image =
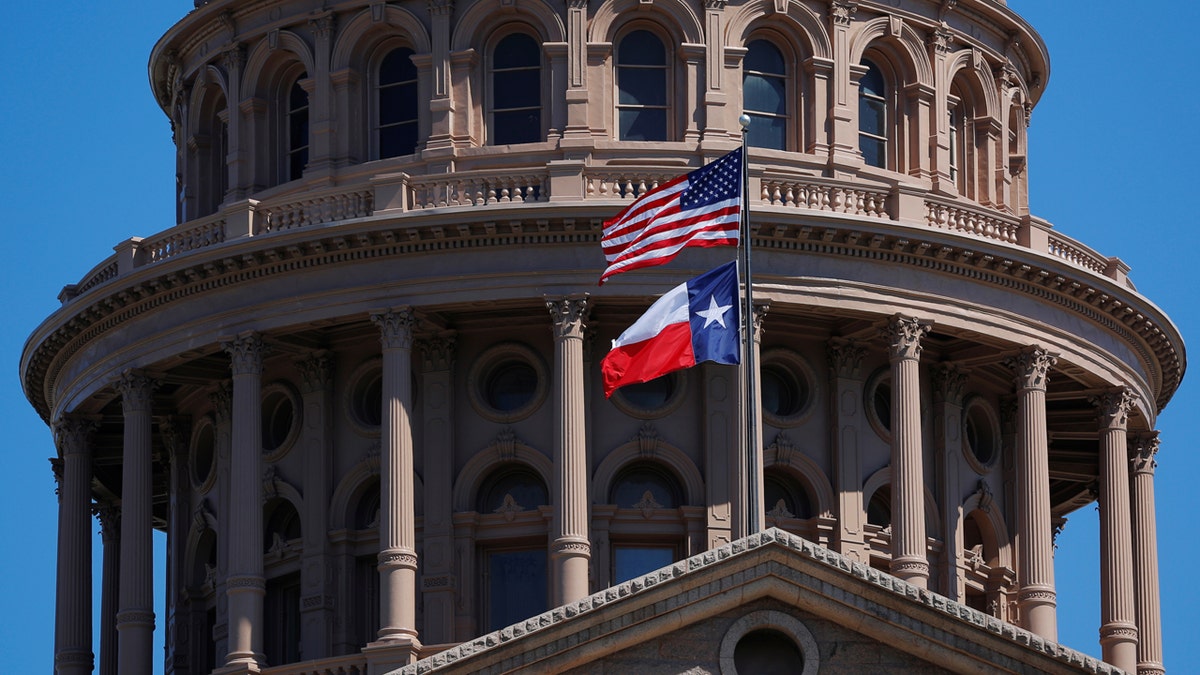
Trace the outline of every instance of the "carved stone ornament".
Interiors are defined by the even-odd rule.
[[[430,15],[437,16],[437,15],[448,16],[453,13],[455,5],[453,0],[429,0],[428,5],[428,10]]]
[[[944,54],[949,52],[953,48],[955,37],[953,32],[949,30],[948,25],[943,22],[940,26],[931,33],[928,40],[929,45],[938,52]]]
[[[645,422],[640,428],[636,440],[638,444],[638,448],[639,456],[644,459],[652,459],[656,454],[659,448],[659,435],[654,425],[649,422]]]
[[[417,345],[423,360],[423,368],[425,372],[449,371],[453,366],[456,342],[455,333],[448,331],[439,335],[420,340]]]
[[[779,498],[773,508],[766,512],[765,514],[767,518],[773,521],[789,518],[795,518],[794,514],[788,510],[784,498]]]
[[[492,511],[497,514],[503,515],[507,522],[512,522],[516,514],[527,510],[518,503],[510,493],[506,493],[503,498],[501,505]]]
[[[865,347],[858,343],[844,338],[836,337],[829,340],[826,353],[826,360],[831,370],[837,377],[848,378],[853,378],[859,375],[862,361],[866,353]]]
[[[263,368],[263,360],[267,352],[267,347],[263,342],[261,336],[255,333],[251,333],[239,337],[229,342],[222,343],[222,348],[231,356],[231,370],[234,375],[261,375]]]
[[[88,441],[93,431],[99,427],[98,423],[81,415],[68,413],[53,422],[52,427],[55,444],[61,457],[86,451],[88,447]]]
[[[315,37],[323,39],[331,36],[336,24],[336,18],[331,14],[314,17],[309,20],[309,26]]]
[[[239,72],[246,62],[247,54],[246,44],[235,42],[222,52],[220,60],[227,73],[231,73]]]
[[[726,0],[705,0],[705,7],[707,10],[718,11],[724,10],[726,6]]]
[[[378,554],[378,559],[380,566],[416,569],[418,562],[416,554],[412,551],[400,550],[391,550],[382,552]]]
[[[371,313],[370,320],[381,328],[381,345],[386,349],[411,349],[413,341],[413,329],[415,325],[415,315],[411,307],[404,306],[383,312]]]
[[[193,514],[193,520],[192,524],[195,531],[199,532],[209,528],[209,522],[215,522],[215,517],[208,505],[207,499],[202,499],[197,506]]]
[[[1045,390],[1047,385],[1047,378],[1049,371],[1057,362],[1057,357],[1045,350],[1037,347],[1032,347],[1021,351],[1018,355],[1005,359],[1004,364],[1014,370],[1016,378],[1015,383],[1018,390],[1033,389]]]
[[[577,295],[557,298],[545,297],[545,304],[551,315],[554,327],[554,334],[557,339],[571,338],[582,339],[589,308],[588,303],[588,294]]]
[[[1159,449],[1160,443],[1158,432],[1151,432],[1133,436],[1130,440],[1130,471],[1131,475],[1142,473],[1154,474],[1157,464],[1155,457]]]
[[[777,435],[772,443],[767,449],[775,451],[775,464],[786,465],[790,464],[795,448],[793,441],[786,434],[781,432]]]
[[[520,440],[509,426],[500,430],[491,444],[497,454],[498,458],[501,462],[508,462],[516,459],[516,447]]]
[[[152,408],[153,391],[159,386],[159,382],[138,371],[127,370],[119,377],[116,387],[122,397],[122,409],[127,414],[133,412],[150,412]]]
[[[994,503],[994,497],[989,484],[983,478],[978,481],[976,493],[979,497],[978,502],[978,508],[982,511],[989,513]]]
[[[835,25],[845,26],[849,26],[858,7],[858,0],[833,0],[830,5],[830,12]]]
[[[1090,402],[1098,409],[1098,419],[1101,429],[1126,429],[1128,416],[1134,405],[1134,396],[1130,390],[1121,387],[1089,398]]]
[[[770,308],[769,304],[763,303],[761,304],[755,304],[753,308],[752,323],[753,336],[756,343],[761,344],[763,332],[763,321]]]
[[[652,515],[653,510],[664,508],[662,504],[657,501],[650,490],[646,490],[639,501],[631,506],[642,511],[643,517],[648,518]]]
[[[967,379],[967,372],[955,364],[943,363],[935,367],[932,374],[934,391],[940,395],[944,401],[954,404],[961,403]]]
[[[95,503],[91,510],[101,526],[102,541],[111,542],[119,540],[120,535],[121,511],[119,507],[110,502]]]
[[[334,366],[333,356],[327,351],[321,350],[311,354],[305,358],[296,362],[296,367],[300,372],[305,392],[314,392],[323,391],[331,384]]]
[[[942,0],[941,5],[938,10],[938,20],[944,23],[947,17],[956,6],[958,0]]]
[[[261,590],[265,591],[266,585],[265,579],[260,576],[228,576],[225,583],[227,589],[232,589],[241,588]]]
[[[555,542],[552,548],[552,554],[561,554],[566,553],[580,555],[589,555],[591,550],[590,543],[586,541],[574,540],[560,540]]]
[[[921,322],[917,319],[896,314],[885,328],[881,329],[880,335],[888,342],[890,357],[894,360],[919,360],[921,353],[921,340],[931,329],[931,324]]]
[[[226,380],[217,384],[216,389],[208,396],[213,409],[214,420],[217,426],[224,427],[230,423],[232,412],[232,387],[230,381]]]

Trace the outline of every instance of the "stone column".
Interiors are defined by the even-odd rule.
[[[895,315],[881,334],[889,343],[889,358],[891,365],[891,461],[892,557],[890,569],[892,574],[921,588],[928,586],[929,568],[926,550],[926,531],[924,501],[924,477],[920,398],[920,371],[921,340],[929,331],[931,326],[916,319]]]
[[[941,573],[941,593],[956,601],[965,603],[965,573],[962,556],[964,535],[963,528],[962,489],[959,470],[963,449],[963,391],[968,375],[955,364],[942,363],[935,367],[933,373],[936,417],[935,432],[943,531],[945,535]]]
[[[588,303],[587,294],[545,299],[554,323],[555,356],[552,377],[554,413],[554,463],[556,468],[554,493],[554,538],[551,547],[553,565],[551,606],[557,606],[577,601],[589,594],[589,568],[590,558],[588,485],[590,473],[587,456],[583,356],[583,342]]]
[[[119,587],[119,602],[116,624],[118,635],[118,669],[121,674],[151,673],[153,657],[153,634],[155,621],[153,598],[152,499],[152,396],[157,383],[142,373],[126,370],[116,385],[121,394],[124,423],[122,471],[121,565]]]
[[[262,487],[261,379],[265,349],[261,336],[255,333],[245,333],[222,345],[231,358],[232,381],[230,482],[229,514],[237,514],[225,519],[228,531],[228,575],[226,579],[228,648],[225,664],[232,669],[256,672],[265,659],[263,652],[263,608],[265,589],[262,561],[263,554]]]
[[[1032,346],[1007,362],[1016,371],[1017,417],[1016,457],[1017,465],[1017,501],[1018,597],[1019,619],[1022,626],[1051,641],[1057,641],[1056,606],[1049,486],[1048,445],[1045,399],[1048,373],[1057,361],[1056,357],[1039,348]]]
[[[190,501],[191,495],[191,482],[188,467],[188,434],[191,422],[187,417],[171,415],[159,419],[160,436],[169,461],[169,506],[166,555],[166,602],[165,675],[188,672],[190,642],[184,636],[190,634],[191,613],[187,608],[188,600],[185,580],[187,542],[191,521]]]
[[[430,132],[425,146],[426,150],[448,150],[452,144],[452,136],[456,122],[455,115],[456,98],[451,95],[452,86],[451,69],[450,21],[455,9],[455,0],[430,0],[428,7],[430,18],[431,63],[432,85],[428,101],[430,117]]]
[[[399,307],[371,314],[370,319],[380,328],[382,351],[382,396],[383,402],[380,457],[381,503],[379,531],[380,625],[376,645],[388,651],[383,660],[400,665],[411,662],[420,646],[416,628],[416,583],[417,561],[415,536],[414,471],[412,430],[411,426],[412,392],[411,355],[415,317],[411,307]]]
[[[241,77],[246,58],[246,46],[240,43],[232,43],[220,58],[228,80],[227,86],[228,155],[225,159],[227,166],[229,188],[226,198],[232,197],[236,199],[245,198],[251,191],[254,181],[252,162],[252,156],[244,146],[248,130],[243,122],[240,97]]]
[[[830,136],[829,162],[835,178],[852,175],[854,170],[862,165],[858,136],[858,80],[865,71],[857,64],[850,64],[850,30],[858,4],[858,0],[831,0],[829,13],[831,41],[833,53],[832,92],[829,102],[828,113]]]
[[[1128,672],[1136,672],[1138,635],[1134,603],[1133,564],[1127,442],[1127,419],[1133,404],[1133,395],[1126,389],[1117,389],[1091,398],[1099,413],[1100,492],[1099,496],[1100,520],[1101,614],[1100,641],[1104,660]]]
[[[422,340],[419,344],[421,359],[422,406],[420,411],[423,443],[424,473],[423,572],[421,583],[424,602],[424,639],[429,644],[443,644],[455,641],[455,593],[465,592],[466,584],[454,575],[454,542],[452,492],[454,477],[454,430],[453,375],[455,340],[452,332]]]
[[[1137,675],[1160,675],[1165,672],[1162,655],[1162,638],[1154,490],[1155,456],[1159,447],[1158,432],[1151,432],[1134,436],[1131,451],[1131,485],[1132,529],[1134,561],[1135,611],[1138,631],[1137,664]]]
[[[931,172],[935,190],[942,193],[957,194],[957,185],[950,175],[950,167],[952,160],[950,155],[951,147],[948,114],[948,99],[951,83],[945,76],[947,62],[954,43],[954,35],[944,24],[929,33],[927,43],[934,74],[934,94],[930,112],[934,119],[928,139],[928,146],[933,160]],[[967,171],[969,167],[959,167],[959,171]]]
[[[119,675],[117,654],[118,642],[115,621],[120,563],[120,509],[110,503],[96,505],[94,510],[101,527],[101,539],[103,548],[102,559],[101,602],[99,640],[99,656],[98,671],[99,675]]]
[[[862,488],[862,473],[859,442],[865,420],[863,410],[864,383],[860,374],[861,364],[867,350],[858,343],[835,336],[827,344],[827,362],[829,367],[831,423],[829,430],[837,505],[838,528],[835,537],[837,551],[852,560],[868,564],[864,533],[866,514]]]
[[[302,419],[304,427],[299,444],[305,456],[303,475],[304,495],[321,495],[321,498],[303,500],[303,549],[301,561],[301,636],[305,659],[319,659],[331,656],[329,651],[335,619],[331,581],[331,563],[328,552],[329,502],[331,491],[334,415],[333,381],[334,361],[331,353],[321,350],[310,354],[296,364],[301,376]]]
[[[739,408],[739,441],[732,447],[745,448],[751,437],[755,445],[744,452],[736,452],[735,469],[730,474],[733,484],[730,492],[737,497],[734,503],[735,521],[734,538],[741,538],[766,528],[765,520],[763,468],[763,445],[761,391],[761,377],[755,377],[752,406],[754,413],[753,419],[743,410]],[[761,369],[761,350],[762,324],[770,305],[755,303],[752,321],[753,329],[749,367],[758,369],[754,373],[758,375]],[[740,390],[745,391],[746,383],[743,373],[739,371]],[[749,433],[748,424],[754,424],[753,437]],[[739,404],[743,401],[750,402],[750,397],[739,397]]]
[[[56,588],[55,657],[55,671],[60,674],[87,674],[92,672],[94,656],[92,642],[91,508],[92,451],[89,438],[96,424],[78,415],[66,414],[54,423],[53,428],[56,443],[61,459],[61,470]]]
[[[315,39],[314,58],[315,71],[308,74],[313,80],[310,102],[312,117],[310,128],[310,161],[307,169],[322,172],[328,171],[333,165],[334,144],[337,132],[337,121],[334,115],[335,103],[332,96],[332,83],[329,70],[332,54],[336,20],[332,12],[322,12],[309,18],[309,27]]]

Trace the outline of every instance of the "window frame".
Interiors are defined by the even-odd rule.
[[[485,107],[484,144],[494,146],[545,142],[546,139],[548,115],[547,96],[547,62],[545,50],[540,47],[544,41],[531,26],[520,23],[507,25],[504,30],[494,34],[489,41],[486,49],[485,88]],[[536,139],[530,140],[496,142],[496,113],[518,112],[524,110],[533,110],[532,106],[496,109],[496,72],[506,73],[536,70],[538,80],[537,85],[538,105],[536,106],[538,119]],[[518,35],[530,38],[538,49],[538,65],[534,66],[521,66],[502,69],[496,69],[496,52],[504,41]]]
[[[638,22],[623,28],[613,42],[612,64],[613,80],[613,134],[616,140],[630,142],[670,142],[676,139],[676,131],[675,110],[671,94],[674,90],[675,75],[674,70],[675,51],[673,47],[676,41],[666,38],[658,25]],[[622,69],[640,70],[661,69],[663,73],[664,104],[658,105],[621,104],[621,89],[622,73],[630,71]],[[622,110],[662,110],[664,118],[663,138],[659,139],[628,139],[623,136],[621,126],[621,114]],[[654,37],[662,45],[664,57],[662,65],[620,64],[621,44],[632,35],[640,32],[644,32]]]
[[[859,62],[863,73],[857,78],[858,90],[858,148],[865,164],[872,167],[887,170],[894,170],[895,165],[893,157],[895,144],[894,121],[895,113],[892,102],[895,85],[878,59],[865,54]],[[881,115],[880,134],[873,131],[865,131],[862,112],[864,101],[868,101],[878,105]],[[864,139],[881,144],[880,156],[883,164],[876,164],[869,161],[863,149]],[[864,86],[864,81],[873,69],[880,77],[882,93],[867,92]]]
[[[305,69],[299,67],[296,74],[285,77],[279,94],[281,153],[280,152],[279,183],[285,183],[302,179],[311,160],[311,120],[312,96],[304,84],[311,79]],[[301,146],[293,146],[293,127],[302,112],[305,143]],[[302,91],[304,95],[304,105],[295,107],[292,99],[297,90]],[[295,164],[296,156],[302,152],[303,162],[298,168]]]
[[[376,160],[410,156],[419,152],[421,145],[420,70],[413,62],[413,79],[383,84],[382,77],[383,65],[392,54],[401,50],[408,50],[410,62],[417,53],[413,46],[405,42],[390,41],[376,48],[374,57],[370,63],[371,82],[369,108],[371,116],[370,123],[370,159]],[[412,117],[384,125],[383,121],[383,88],[399,87],[412,86],[414,91]],[[410,124],[414,125],[413,146],[410,152],[384,155],[382,136],[385,127],[395,127],[403,124]]]
[[[751,144],[749,137],[746,143],[752,147],[787,151],[796,148],[796,125],[795,103],[797,88],[794,60],[790,50],[780,45],[787,42],[770,35],[759,34],[751,36],[745,43],[746,53],[742,60],[742,82],[743,108],[752,120],[759,118],[783,119],[783,141],[781,147]],[[782,81],[782,101],[785,110],[782,115],[752,110],[746,92],[746,81],[751,76],[776,79]],[[750,71],[746,66],[752,47],[756,43],[766,43],[778,53],[782,66],[783,73],[767,73],[763,71]],[[754,127],[752,123],[750,129],[752,134]]]

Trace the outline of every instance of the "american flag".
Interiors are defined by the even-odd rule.
[[[604,223],[601,244],[608,264],[600,279],[600,285],[609,277],[622,272],[667,263],[687,246],[706,247],[738,244],[742,189],[742,149],[737,149],[696,170],[672,180],[642,195],[614,218]]]

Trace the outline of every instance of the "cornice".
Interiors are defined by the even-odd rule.
[[[208,292],[333,265],[467,249],[560,246],[598,246],[602,220],[591,217],[603,204],[587,203],[576,218],[569,209],[531,209],[527,206],[470,211],[471,223],[462,225],[464,210],[446,209],[358,219],[350,223],[330,223],[227,241],[151,265],[106,282],[73,299],[44,322],[27,341],[20,366],[27,397],[44,420],[50,420],[53,385],[67,361],[94,340],[145,314]],[[1139,356],[1152,380],[1147,384],[1159,410],[1165,405],[1179,385],[1184,369],[1181,338],[1169,320],[1144,298],[1108,279],[1028,249],[889,220],[764,207],[753,237],[755,248],[880,262],[966,278],[1058,306],[1108,330]]]

